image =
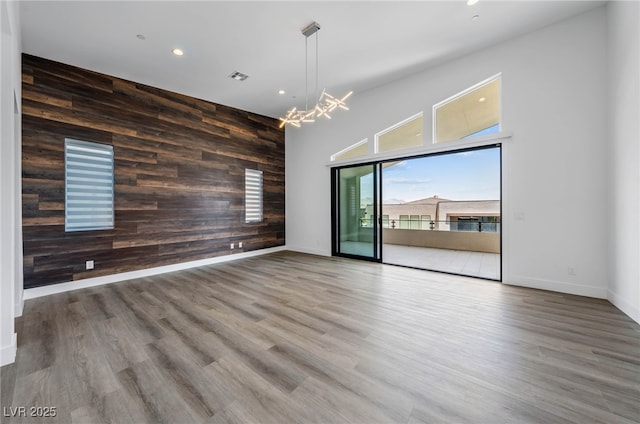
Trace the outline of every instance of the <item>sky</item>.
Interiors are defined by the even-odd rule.
[[[395,165],[383,168],[382,173],[382,196],[385,203],[402,203],[434,196],[454,200],[500,200],[500,148],[492,148],[456,153],[431,156],[421,158],[404,160]],[[372,193],[371,187],[372,179],[364,177],[362,181],[362,193]]]

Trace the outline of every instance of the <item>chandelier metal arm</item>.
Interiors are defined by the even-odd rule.
[[[319,41],[318,32],[321,27],[315,20],[301,31],[305,38],[305,110],[299,110],[295,106],[287,112],[284,117],[278,118],[281,120],[280,129],[288,124],[296,127],[300,127],[302,123],[310,123],[315,122],[315,118],[326,117],[324,118],[331,119],[330,113],[334,111],[338,108],[345,110],[349,110],[346,104],[346,100],[353,94],[352,90],[341,98],[335,97],[328,93],[325,87],[322,91],[322,95],[318,96],[319,86]],[[316,102],[313,108],[309,110],[308,97],[308,38],[315,34],[316,38],[315,65],[315,94]]]

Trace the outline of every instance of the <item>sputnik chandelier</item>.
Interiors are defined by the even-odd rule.
[[[319,61],[318,60],[318,32],[321,27],[315,20],[301,31],[305,38],[305,109],[303,110],[294,107],[288,111],[285,116],[278,118],[281,120],[280,129],[287,124],[297,127],[300,127],[302,123],[314,123],[316,118],[324,117],[331,120],[331,113],[337,109],[349,110],[346,104],[346,100],[352,95],[352,91],[340,98],[334,96],[328,93],[324,88],[318,98]],[[316,105],[309,109],[308,82],[309,77],[308,66],[308,40],[310,36],[315,34],[316,43],[315,74]]]

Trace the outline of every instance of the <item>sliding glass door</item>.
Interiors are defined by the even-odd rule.
[[[501,146],[497,144],[459,150],[393,159],[332,169],[333,210],[332,251],[334,255],[352,257],[397,265],[500,281],[502,264],[501,207]]]
[[[499,144],[460,151],[447,152],[384,162],[381,176],[382,186],[385,195],[381,213],[383,225],[384,255],[382,259],[384,263],[470,276],[499,281],[501,277],[501,148]]]
[[[380,261],[381,255],[379,216],[379,203],[378,199],[379,183],[379,164],[368,164],[332,169],[333,216],[332,254],[337,255]]]

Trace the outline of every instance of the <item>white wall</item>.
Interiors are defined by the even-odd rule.
[[[608,23],[609,37],[608,41],[609,63],[608,83],[609,89],[608,105],[609,115],[608,142],[611,148],[610,163],[611,170],[610,197],[612,212],[611,221],[611,272],[608,299],[638,322],[640,322],[640,131],[640,29],[640,8],[638,2],[623,2],[615,1],[608,4]]]
[[[22,313],[22,281],[21,204],[19,200],[21,191],[20,178],[20,114],[14,114],[14,102],[19,108],[21,101],[20,36],[17,3],[4,1],[0,2],[1,18],[0,28],[1,36],[0,75],[0,200],[1,204],[0,209],[0,365],[14,362],[17,344],[17,338],[15,332],[14,317]]]
[[[319,121],[299,129],[287,127],[286,160],[287,209],[287,245],[289,249],[328,255],[331,251],[330,171],[327,165],[330,155],[366,137],[372,140],[375,133],[420,111],[424,111],[425,135],[431,143],[431,105],[497,73],[502,72],[503,129],[513,133],[513,137],[503,143],[504,168],[503,189],[504,268],[503,279],[507,283],[603,298],[607,297],[608,262],[607,253],[607,165],[606,86],[606,8],[600,7],[577,17],[475,53],[379,88],[352,95],[349,112],[337,112],[331,121]],[[569,275],[569,267],[575,269],[575,275]]]

